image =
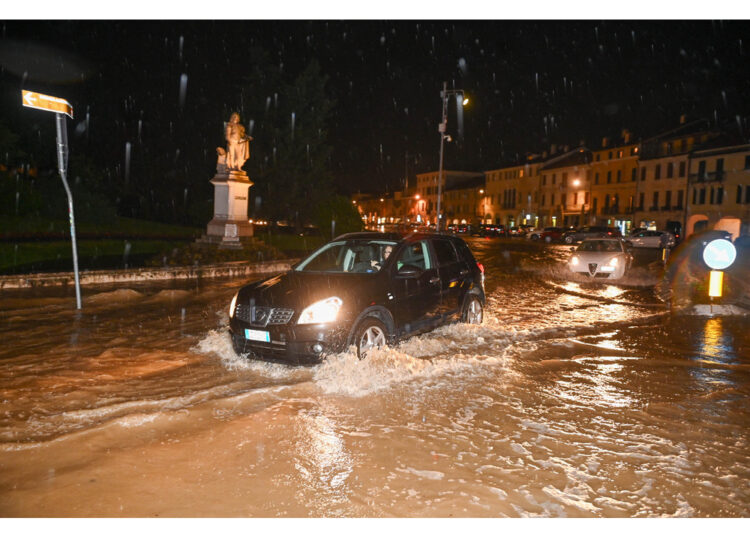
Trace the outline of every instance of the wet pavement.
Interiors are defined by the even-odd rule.
[[[644,258],[618,283],[571,278],[563,264],[570,247],[468,238],[468,243],[486,269],[488,302],[483,325],[454,324],[376,352],[361,362],[351,352],[329,357],[321,366],[302,368],[249,361],[233,352],[227,330],[227,303],[244,279],[84,288],[84,310],[76,313],[70,289],[3,291],[0,304],[0,513],[4,516],[521,517],[649,517],[653,516],[746,517],[750,514],[750,343],[747,317],[672,316],[653,290],[659,278],[650,259]]]

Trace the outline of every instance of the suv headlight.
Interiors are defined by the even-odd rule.
[[[230,319],[234,317],[235,310],[236,306],[236,302],[238,297],[238,292],[237,292],[232,299],[230,305],[229,311],[229,315]]]
[[[298,324],[312,324],[334,322],[343,303],[341,299],[337,297],[331,297],[326,299],[318,301],[304,309],[299,317]]]

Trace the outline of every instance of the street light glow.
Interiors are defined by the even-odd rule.
[[[462,105],[465,106],[469,103],[469,98],[467,97],[465,97],[462,102]]]

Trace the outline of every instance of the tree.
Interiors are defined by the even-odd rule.
[[[250,122],[256,127],[253,132],[254,140],[251,144],[250,176],[257,183],[251,192],[258,198],[254,209],[267,218],[293,222],[298,229],[305,223],[315,220],[315,207],[332,195],[332,176],[329,170],[331,149],[327,142],[326,124],[334,103],[328,98],[325,87],[328,78],[320,72],[320,66],[313,60],[290,82],[285,82],[281,72],[276,69],[254,76],[253,99],[248,99],[245,107],[251,110]]]

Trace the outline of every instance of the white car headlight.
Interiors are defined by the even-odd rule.
[[[341,299],[337,297],[332,297],[316,302],[303,310],[298,320],[298,324],[312,324],[333,322],[336,318],[339,311],[343,303]]]
[[[579,259],[577,256],[573,256],[570,261],[571,265],[576,266],[579,264]]]
[[[232,299],[230,304],[229,313],[229,317],[233,319],[235,311],[236,306],[236,302],[238,297],[238,292],[237,292]]]

